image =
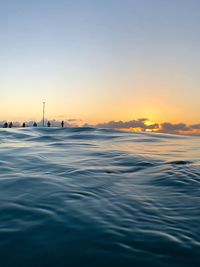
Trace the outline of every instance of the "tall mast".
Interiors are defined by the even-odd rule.
[[[43,126],[44,128],[45,115],[45,102],[43,102]]]

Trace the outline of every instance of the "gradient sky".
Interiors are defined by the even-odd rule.
[[[94,123],[112,120],[128,120],[135,118],[146,117],[159,122],[163,121],[193,123],[199,122],[200,78],[200,0],[69,0],[0,0],[0,95],[1,99],[0,112],[0,119],[22,120],[27,119],[41,119],[42,101],[47,103],[47,113],[49,118],[79,118],[90,123]]]

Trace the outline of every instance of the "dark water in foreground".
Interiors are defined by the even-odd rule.
[[[87,128],[55,129],[39,129],[0,130],[0,267],[42,267],[85,266],[89,267],[118,266],[200,266],[200,137],[185,137],[159,134],[133,133]]]

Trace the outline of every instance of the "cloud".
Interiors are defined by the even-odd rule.
[[[132,120],[124,122],[125,121],[112,121],[104,123],[98,124],[95,126],[98,128],[107,128],[124,129],[134,129],[138,128],[144,131],[148,129],[154,130],[152,129],[157,129],[159,128],[159,124],[157,123],[153,123],[149,125],[145,124],[148,120],[149,119],[145,119],[141,118],[143,119]]]
[[[79,119],[66,119],[66,121],[71,122],[79,122],[83,120]]]
[[[182,123],[174,124],[167,122],[163,123],[160,124],[160,128],[159,132],[170,133],[176,133],[182,131],[189,131],[191,130],[190,126],[185,125],[187,124]]]
[[[67,119],[68,115],[64,114],[56,116],[57,119],[62,120],[68,121],[71,122],[78,122],[82,121],[82,119],[72,118]]]
[[[200,124],[195,124],[193,125],[190,126],[191,129],[200,130]]]
[[[154,123],[148,124],[149,120],[146,118],[141,118],[141,119],[126,121],[113,121],[102,123],[95,125],[95,127],[102,128],[106,128],[123,129],[132,130],[149,131],[163,133],[173,134],[196,135],[200,135],[200,124],[188,125],[184,123],[180,123],[174,124],[169,122],[165,122],[158,124],[159,123]]]

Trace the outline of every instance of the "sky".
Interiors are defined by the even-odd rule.
[[[72,119],[95,124],[111,121],[129,121],[139,118],[147,118],[151,121],[160,123],[169,122],[173,124],[184,123],[191,125],[200,123],[200,110],[199,106],[200,94],[200,15],[200,0],[64,0],[0,0],[0,95],[1,99],[0,112],[0,120],[40,120],[42,115],[42,102],[46,101],[46,116],[50,119]]]

